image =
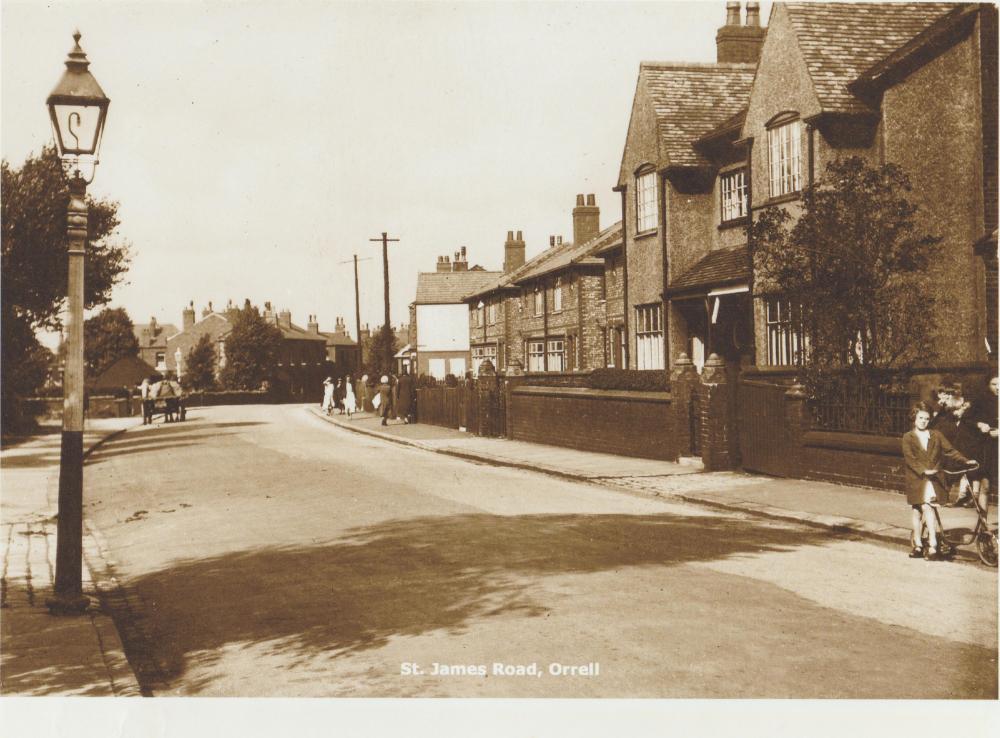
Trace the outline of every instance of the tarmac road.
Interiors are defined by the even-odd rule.
[[[187,423],[134,429],[101,447],[86,465],[87,515],[104,536],[132,609],[117,613],[127,652],[145,688],[157,695],[254,696],[324,696],[997,698],[997,581],[995,572],[973,565],[911,561],[896,548],[832,537],[820,530],[677,504],[525,471],[477,464],[347,433],[311,415],[301,405],[192,409]]]

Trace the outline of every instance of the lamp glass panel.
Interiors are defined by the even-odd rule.
[[[101,109],[97,106],[54,104],[54,110],[63,149],[62,154],[94,154],[97,146]]]

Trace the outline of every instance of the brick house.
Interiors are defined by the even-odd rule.
[[[744,303],[748,285],[748,259],[745,236],[746,206],[738,193],[746,191],[743,154],[731,146],[695,146],[701,138],[718,131],[737,131],[740,112],[746,105],[754,75],[756,57],[766,32],[759,25],[756,3],[750,3],[746,25],[740,25],[740,3],[727,3],[727,21],[717,34],[717,63],[643,62],[640,67],[616,190],[622,194],[624,301],[622,320],[627,344],[619,350],[629,369],[667,369],[682,351],[702,362],[713,326],[722,315],[727,324],[715,326],[716,343],[724,336],[748,343],[750,334]]]
[[[473,372],[486,357],[500,370],[516,365],[528,372],[555,372],[599,368],[609,364],[608,300],[606,271],[610,262],[613,271],[621,241],[620,222],[601,231],[595,196],[580,194],[573,210],[574,242],[563,242],[561,237],[551,236],[549,248],[524,263],[524,242],[520,232],[509,232],[505,248],[505,272],[501,277],[465,297],[469,307],[469,328]],[[611,310],[617,317],[621,309],[615,305]]]
[[[162,372],[168,369],[168,352],[167,339],[178,332],[175,325],[167,323],[162,324],[157,321],[155,317],[151,317],[149,324],[134,324],[133,331],[139,345],[139,358],[147,364]]]
[[[330,332],[320,331],[316,315],[308,317],[307,331],[323,336],[326,340],[326,362],[331,365],[336,375],[354,374],[360,366],[360,351],[358,342],[351,338],[343,318],[336,316],[334,331]]]
[[[202,335],[208,335],[215,349],[216,363],[216,377],[224,362],[224,341],[232,327],[231,318],[235,309],[230,301],[225,312],[216,312],[211,302],[201,311],[201,316],[197,321],[193,301],[182,311],[182,330],[174,332],[167,340],[165,370],[177,372],[177,360],[180,356],[182,376],[184,371],[184,363],[188,354],[200,340]]]
[[[464,297],[499,277],[503,273],[487,271],[478,266],[469,270],[466,250],[463,246],[452,263],[447,256],[439,256],[435,272],[421,272],[418,276],[415,300],[410,306],[409,353],[406,358],[415,366],[417,375],[429,375],[440,379],[450,374],[461,378],[468,371],[471,359],[469,336],[468,310]]]
[[[821,176],[828,160],[858,154],[876,165],[887,161],[901,166],[911,179],[921,229],[944,238],[931,270],[949,307],[929,324],[938,352],[927,360],[967,365],[995,357],[996,321],[996,302],[987,300],[988,285],[997,283],[995,249],[976,249],[996,229],[997,205],[996,182],[997,146],[996,8],[990,5],[930,3],[905,4],[775,3],[740,138],[750,151],[751,212],[776,203],[797,211],[800,190]],[[797,339],[790,330],[780,296],[759,296],[754,305],[758,363],[771,366],[793,364]]]

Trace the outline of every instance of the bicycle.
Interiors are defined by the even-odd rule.
[[[941,535],[942,541],[951,550],[946,555],[942,550],[942,554],[949,558],[954,557],[954,549],[958,546],[966,546],[975,541],[978,555],[981,561],[988,566],[997,567],[998,563],[998,535],[996,526],[990,527],[988,521],[988,500],[986,510],[980,504],[979,495],[971,494],[977,516],[976,524],[972,531],[967,533],[963,531],[960,539],[956,539],[952,531],[946,531],[942,523],[938,505],[931,505],[934,511],[938,529],[942,531]],[[947,476],[960,476],[980,468],[977,463],[959,470],[943,470]],[[922,543],[927,551],[927,536],[926,523],[922,527]]]

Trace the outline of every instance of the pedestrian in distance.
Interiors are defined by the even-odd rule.
[[[141,402],[141,408],[143,420],[143,425],[151,425],[153,421],[153,410],[155,402],[152,396],[152,386],[151,377],[144,377],[142,382],[139,387]]]
[[[155,413],[156,402],[160,399],[163,383],[163,379],[162,375],[156,374],[151,378],[152,382],[150,392],[151,411],[150,412],[150,423],[152,426]]]
[[[370,397],[368,382],[369,378],[367,374],[363,374],[359,382],[357,396],[359,404],[359,410],[363,412],[367,412],[369,407]]]
[[[938,535],[943,533],[936,509],[939,499],[945,495],[942,463],[949,461],[962,465],[974,463],[957,451],[939,431],[930,429],[931,409],[927,403],[917,402],[911,410],[912,429],[902,436],[902,450],[904,461],[904,478],[907,501],[911,508],[912,540],[911,558],[925,558],[931,561],[942,560],[938,542]],[[922,525],[926,527],[928,539],[926,551],[923,545],[921,530]]]
[[[170,423],[174,422],[176,407],[176,397],[173,383],[168,376],[158,383],[157,397],[164,400],[165,408],[165,422]]]
[[[332,378],[328,376],[323,383],[323,390],[324,392],[321,404],[321,409],[328,415],[332,414],[334,386]]]
[[[407,424],[412,423],[414,402],[414,389],[413,378],[409,372],[408,367],[404,367],[402,375],[399,377],[397,385],[398,407],[398,416]]]
[[[383,374],[378,391],[378,409],[381,420],[381,425],[386,427],[388,418],[392,417],[392,388],[390,384],[389,376]]]
[[[391,397],[392,413],[392,417],[394,417],[398,420],[400,414],[398,410],[399,406],[399,400],[398,393],[399,389],[398,384],[398,379],[395,374],[390,374]]]
[[[345,395],[343,405],[349,420],[357,410],[356,396],[350,375],[347,375],[345,383]]]
[[[345,384],[344,378],[338,378],[334,390],[334,402],[335,406],[338,410],[339,414],[344,414],[344,399],[346,395]]]

